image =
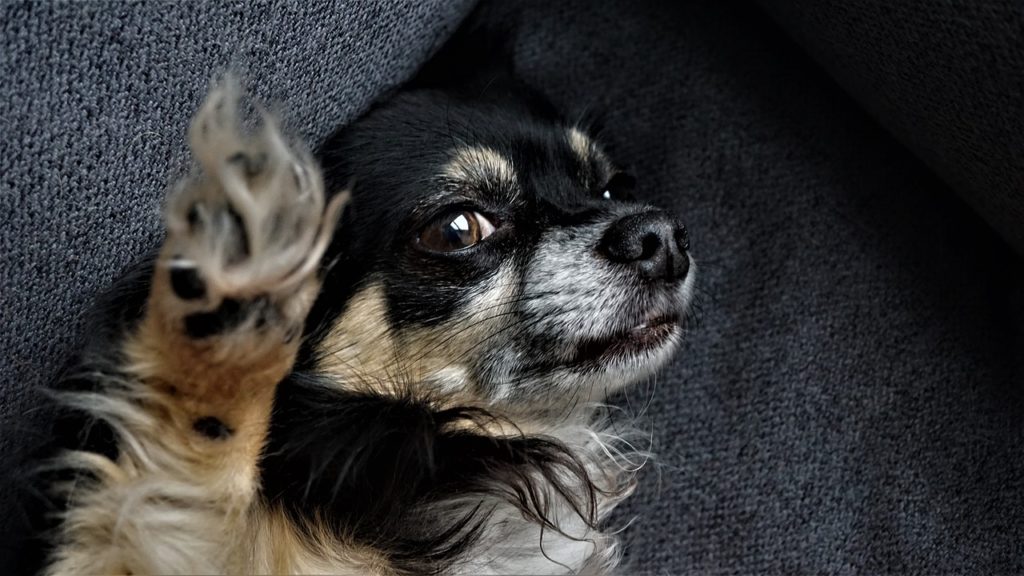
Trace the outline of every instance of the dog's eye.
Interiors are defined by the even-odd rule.
[[[419,237],[419,244],[429,250],[437,252],[451,252],[471,247],[491,235],[496,230],[492,222],[478,212],[468,211],[460,211],[447,214],[434,220],[421,231]]]
[[[620,172],[613,175],[605,186],[601,189],[600,196],[606,200],[616,200],[620,201],[632,199],[632,192],[634,191],[636,183],[635,178],[628,174]]]

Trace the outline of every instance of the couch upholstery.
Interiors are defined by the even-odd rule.
[[[1024,11],[1018,1],[1002,0],[941,2],[873,0],[759,0],[769,12],[841,86],[977,210],[1020,254],[1024,254],[1024,159],[1024,79],[1019,71],[1024,57]]]
[[[599,111],[613,154],[634,169],[644,196],[675,210],[689,226],[700,276],[699,318],[678,361],[655,381],[630,393],[623,404],[645,414],[659,460],[615,522],[634,521],[626,533],[631,571],[653,574],[850,573],[990,574],[1024,572],[1024,266],[1009,242],[1018,242],[1020,163],[1012,156],[1024,116],[1011,113],[1020,96],[1022,10],[1003,3],[997,13],[950,1],[923,18],[924,1],[903,0],[895,13],[870,2],[785,2],[716,1],[524,0],[516,63],[524,76],[567,108]],[[81,333],[81,311],[94,293],[157,240],[158,204],[164,185],[184,169],[183,127],[215,71],[239,67],[256,93],[285,107],[298,133],[314,141],[413,70],[466,11],[468,2],[352,2],[314,9],[275,3],[256,11],[237,5],[3,5],[0,59],[3,128],[0,180],[0,296],[3,318],[0,400],[3,462],[7,471],[46,423],[32,392],[48,380]],[[951,30],[974,39],[970,54],[951,44],[929,45]],[[15,528],[17,507],[7,491],[6,524]],[[950,91],[936,80],[948,69]]]

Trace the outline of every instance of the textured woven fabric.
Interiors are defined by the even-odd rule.
[[[605,134],[620,159],[633,166],[641,194],[674,208],[689,227],[701,281],[700,321],[678,361],[658,382],[648,413],[662,470],[648,473],[618,521],[638,517],[627,533],[630,566],[639,574],[1024,574],[1024,274],[1020,260],[965,203],[865,113],[752,2],[708,0],[685,2],[574,0],[529,3],[519,68],[563,103],[605,111]],[[629,394],[636,411],[647,403],[646,389]],[[1006,112],[991,103],[992,122]],[[886,27],[882,18],[865,25]]]
[[[627,406],[646,412],[661,466],[646,473],[638,493],[615,518],[619,524],[637,517],[626,533],[631,571],[649,574],[773,574],[777,573],[1006,574],[1024,571],[1024,266],[1008,246],[913,154],[928,158],[926,144],[945,155],[928,162],[959,189],[983,170],[970,151],[1004,144],[997,132],[978,131],[968,152],[944,145],[943,117],[921,116],[931,131],[905,140],[914,150],[904,149],[749,0],[526,1],[517,62],[523,74],[566,107],[603,112],[606,140],[638,177],[641,194],[676,211],[689,226],[701,281],[700,320],[677,362],[653,384],[630,393]],[[185,168],[184,127],[213,75],[228,67],[240,68],[258,96],[287,108],[290,127],[312,141],[359,112],[370,98],[408,74],[464,11],[465,3],[407,1],[403,3],[350,2],[320,10],[271,5],[255,11],[239,5],[3,5],[0,59],[0,223],[0,401],[3,463],[10,462],[44,419],[32,415],[33,390],[52,375],[79,334],[79,317],[92,295],[158,238],[158,201],[167,183]],[[976,127],[999,126],[1007,108],[966,95]],[[849,23],[880,29],[894,24],[883,12],[837,12]],[[874,92],[859,75],[843,85],[863,99]],[[978,83],[997,82],[983,67],[964,64]],[[982,25],[975,13],[947,2],[949,13]],[[870,68],[872,44],[857,51]],[[1004,43],[998,32],[977,42]]]
[[[465,0],[348,0],[340,2],[202,2],[77,2],[0,3],[0,315],[0,453],[4,469],[39,438],[47,414],[37,412],[39,387],[53,378],[81,333],[81,319],[92,297],[158,241],[161,199],[168,185],[187,171],[189,159],[184,139],[189,120],[214,79],[232,70],[259,100],[280,113],[288,132],[312,143],[363,111],[372,99],[409,76],[453,29],[472,5]],[[7,489],[0,493],[3,526],[18,516]]]
[[[955,0],[939,2],[916,0],[759,0],[807,51],[852,95],[982,214],[1022,255],[1024,250],[1024,76],[1024,3],[1013,0]]]

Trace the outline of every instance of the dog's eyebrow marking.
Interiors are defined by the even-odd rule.
[[[591,152],[593,148],[592,140],[577,127],[570,127],[567,131],[567,137],[569,145],[585,167],[591,160]]]
[[[446,178],[456,181],[462,182],[474,187],[486,187],[493,192],[500,192],[508,195],[510,200],[518,194],[519,188],[516,170],[511,160],[492,148],[485,146],[476,145],[456,149],[453,153],[451,160],[444,166],[443,173]]]
[[[587,187],[602,184],[594,180],[602,178],[602,173],[611,171],[611,163],[601,148],[580,128],[574,126],[566,129],[566,139],[569,146],[580,162],[580,175]]]

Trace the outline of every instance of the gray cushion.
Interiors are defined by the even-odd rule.
[[[973,206],[1020,254],[1024,254],[1024,76],[1024,3],[1013,0],[958,1],[940,2],[920,0],[759,0],[814,59],[873,115]]]

